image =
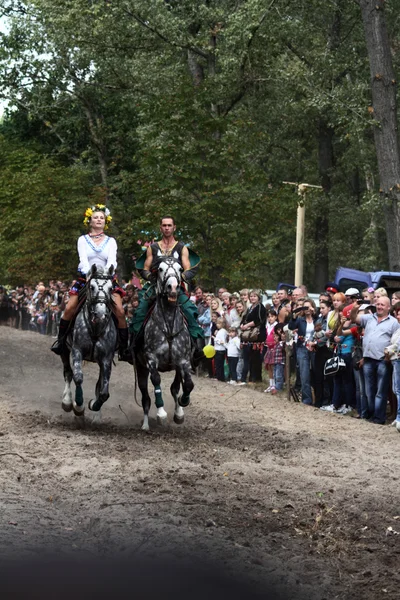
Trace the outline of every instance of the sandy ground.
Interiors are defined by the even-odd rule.
[[[345,416],[330,414],[289,401],[282,395],[272,397],[249,387],[235,387],[197,376],[191,404],[185,411],[185,424],[178,426],[172,422],[172,400],[169,395],[170,375],[163,375],[163,391],[170,422],[164,428],[157,425],[152,407],[151,433],[141,432],[142,410],[134,402],[134,379],[132,366],[118,362],[112,373],[110,399],[103,408],[101,420],[96,422],[88,409],[83,422],[60,409],[63,384],[61,361],[49,351],[51,340],[43,335],[0,327],[0,564],[10,565],[15,561],[54,557],[66,561],[77,556],[104,562],[115,559],[138,565],[137,560],[191,562],[205,567],[213,565],[232,583],[246,582],[265,599],[267,583],[275,590],[269,597],[308,599],[363,599],[398,598],[400,554],[399,460],[400,436],[394,428],[377,426]],[[97,375],[97,365],[85,364],[84,400],[91,399]]]

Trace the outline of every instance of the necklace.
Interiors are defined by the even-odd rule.
[[[163,240],[162,239],[162,244],[160,241],[158,244],[163,255],[166,256],[170,256],[172,252],[172,251],[177,243],[175,240],[171,246]],[[164,245],[164,249],[163,247]]]
[[[88,234],[90,238],[95,239],[97,239],[103,236],[104,234],[104,232],[101,232],[101,233],[94,235],[96,234],[90,234],[90,233]]]

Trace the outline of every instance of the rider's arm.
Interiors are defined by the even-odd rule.
[[[187,247],[185,245],[182,249],[181,256],[182,266],[184,271],[186,271],[190,270],[191,267],[189,257],[189,252]]]
[[[78,245],[77,243],[79,258],[79,263],[78,270],[85,275],[89,272],[90,268],[88,259],[87,254],[87,243],[84,236],[80,236],[78,240]]]
[[[109,238],[109,241],[107,246],[108,250],[108,257],[106,267],[107,271],[112,265],[114,268],[114,272],[116,271],[117,265],[117,244],[115,239],[113,238]]]
[[[146,253],[146,257],[143,269],[141,272],[142,276],[145,280],[150,280],[151,276],[151,268],[153,260],[153,255],[152,250],[150,246],[148,246]]]

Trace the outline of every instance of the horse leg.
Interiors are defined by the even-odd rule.
[[[189,362],[186,362],[181,368],[181,373],[183,381],[182,386],[183,392],[182,396],[178,400],[180,407],[187,407],[190,403],[190,394],[194,387],[191,375],[191,366]]]
[[[64,376],[65,386],[62,398],[62,409],[66,412],[70,412],[72,409],[72,397],[71,384],[73,377],[72,371],[69,358],[71,353],[69,352],[64,352],[61,356],[63,364],[63,372]]]
[[[100,363],[100,370],[99,379],[96,385],[96,399],[90,400],[89,405],[89,409],[93,411],[100,411],[100,410],[105,401],[106,402],[109,397],[109,385],[111,373],[112,359],[106,360]]]
[[[161,385],[161,377],[154,363],[150,363],[149,366],[150,376],[152,383],[154,387],[155,397],[155,404],[157,408],[157,420],[160,424],[164,424],[167,418],[167,414],[164,408],[164,404],[162,396]]]
[[[72,364],[73,378],[76,386],[75,393],[75,397],[72,401],[72,406],[75,416],[83,416],[85,410],[82,385],[83,381],[82,360],[82,353],[77,348],[73,347],[72,350]]]
[[[184,421],[184,413],[183,408],[179,405],[179,401],[178,399],[180,388],[182,381],[180,371],[176,368],[175,377],[171,385],[170,390],[175,402],[174,421],[177,424],[182,424]]]
[[[149,372],[147,368],[142,365],[137,361],[137,377],[138,385],[142,395],[142,405],[144,416],[142,427],[142,430],[147,431],[149,430],[149,422],[148,417],[151,403],[151,399],[148,390],[148,378]]]

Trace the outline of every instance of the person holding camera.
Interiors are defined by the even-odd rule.
[[[288,328],[293,331],[297,331],[297,340],[295,343],[297,361],[299,366],[301,383],[302,403],[309,405],[313,405],[311,386],[311,381],[310,370],[314,362],[314,354],[315,342],[313,341],[314,335],[314,326],[317,316],[316,307],[314,301],[306,296],[303,306],[294,309],[288,324]]]

